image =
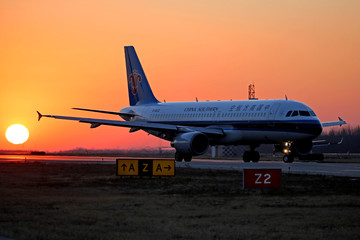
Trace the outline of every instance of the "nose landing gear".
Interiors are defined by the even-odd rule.
[[[285,154],[283,158],[283,161],[286,163],[292,163],[294,160],[294,156],[291,154]]]
[[[186,154],[176,151],[175,156],[175,161],[180,162],[182,162],[183,159],[185,162],[190,162],[192,159],[192,155],[190,154]]]
[[[291,152],[291,146],[292,142],[285,142],[284,144],[283,153],[285,154],[283,158],[283,161],[286,163],[292,163],[294,160],[294,156]]]

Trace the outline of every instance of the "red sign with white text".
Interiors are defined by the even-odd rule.
[[[255,189],[274,188],[281,188],[281,169],[244,169],[243,172],[243,188],[246,189]]]

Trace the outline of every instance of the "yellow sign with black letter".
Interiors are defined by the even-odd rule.
[[[153,176],[174,176],[175,174],[175,162],[172,160],[153,160]]]
[[[122,176],[175,176],[175,160],[163,160],[141,159],[135,160],[131,159],[116,159],[117,167],[117,175]]]
[[[128,176],[135,176],[139,175],[139,165],[138,160],[125,160],[117,159],[117,175]]]

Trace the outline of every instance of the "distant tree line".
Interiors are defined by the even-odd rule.
[[[340,128],[334,127],[328,131],[323,132],[316,140],[326,140],[335,143],[343,140],[342,144],[335,144],[324,147],[314,148],[314,151],[318,152],[331,153],[360,153],[360,126],[350,127],[352,126],[344,126]]]

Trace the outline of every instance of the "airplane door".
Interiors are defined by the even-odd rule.
[[[221,116],[222,112],[220,111],[216,111],[215,114],[214,121],[217,122],[221,120]]]
[[[275,121],[274,123],[275,118],[280,106],[280,104],[275,102],[276,103],[273,103],[270,107],[270,109],[268,115],[268,120],[270,120],[269,123],[270,126],[275,126]]]

